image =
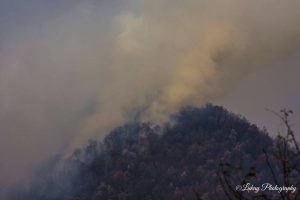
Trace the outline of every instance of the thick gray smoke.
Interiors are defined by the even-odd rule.
[[[168,115],[184,105],[200,105],[219,97],[227,92],[243,78],[253,71],[265,67],[289,54],[300,46],[300,2],[296,0],[251,0],[229,0],[224,2],[216,0],[188,0],[184,1],[172,0],[121,0],[114,3],[107,1],[89,1],[83,2],[75,1],[63,11],[43,14],[47,7],[35,12],[29,9],[31,19],[27,18],[27,23],[0,33],[5,39],[4,43],[1,39],[0,74],[0,160],[0,180],[16,180],[30,167],[54,153],[64,150],[66,155],[92,137],[103,137],[107,131],[127,120],[132,120],[138,117],[142,120],[164,121]],[[55,1],[54,8],[59,8],[63,3]]]

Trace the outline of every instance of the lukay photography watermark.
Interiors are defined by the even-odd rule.
[[[283,192],[287,193],[288,192],[294,193],[297,189],[297,188],[292,185],[290,186],[283,186],[273,185],[269,183],[263,183],[262,185],[258,186],[254,186],[254,185],[250,183],[247,183],[243,185],[237,185],[236,187],[236,191],[247,192],[252,192],[257,193],[261,191],[272,191],[280,193]]]

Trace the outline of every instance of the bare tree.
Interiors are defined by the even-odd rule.
[[[279,113],[269,110],[279,118],[283,124],[285,129],[283,132],[279,132],[274,140],[274,144],[272,148],[266,149],[263,150],[264,158],[268,173],[272,182],[271,184],[281,187],[289,187],[293,186],[297,190],[294,192],[287,190],[277,193],[259,189],[256,192],[254,187],[251,192],[243,191],[242,188],[245,188],[247,183],[257,179],[258,172],[254,168],[250,168],[249,173],[242,173],[243,169],[234,166],[230,163],[223,160],[220,161],[220,164],[217,172],[220,183],[228,200],[255,200],[259,199],[270,200],[276,199],[287,200],[300,200],[300,152],[299,145],[296,140],[290,121],[290,115],[293,113],[292,110],[283,109]]]

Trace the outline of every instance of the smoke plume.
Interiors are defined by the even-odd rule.
[[[188,0],[184,1],[172,0],[120,0],[115,2],[105,1],[75,1],[54,14],[50,13],[44,14],[44,8],[38,7],[37,11],[26,11],[30,14],[25,24],[6,30],[4,41],[1,42],[0,71],[0,132],[1,180],[14,180],[20,177],[26,169],[55,153],[62,151],[67,155],[75,148],[83,144],[91,137],[102,137],[111,129],[127,120],[149,120],[158,122],[166,120],[168,115],[184,105],[201,105],[221,96],[227,92],[249,73],[271,65],[300,47],[300,2],[295,0],[282,1],[278,0],[229,0],[225,2],[214,0]],[[57,2],[52,7],[57,9],[65,3]]]

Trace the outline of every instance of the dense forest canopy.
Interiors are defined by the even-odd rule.
[[[260,129],[242,117],[234,114],[219,106],[209,105],[202,108],[190,107],[185,107],[170,117],[170,121],[161,125],[136,121],[126,124],[111,131],[103,141],[91,140],[86,147],[75,151],[72,156],[65,160],[55,158],[41,168],[28,188],[13,192],[9,199],[39,200],[130,200],[147,200],[184,199],[188,200],[207,199],[224,199],[224,192],[220,183],[217,172],[220,162],[225,161],[233,166],[239,166],[241,175],[247,175],[251,169],[258,171],[256,183],[270,182],[270,176],[264,158],[263,149],[267,150],[272,147],[274,140],[269,137],[266,131]]]

